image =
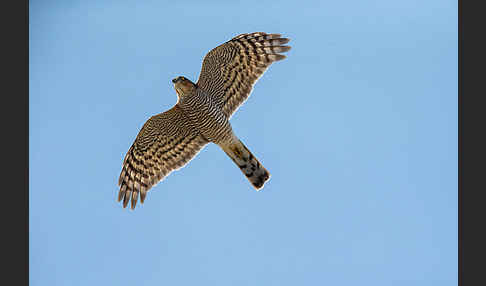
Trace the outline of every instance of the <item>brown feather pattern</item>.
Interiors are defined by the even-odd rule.
[[[255,83],[273,62],[281,60],[286,56],[279,54],[290,50],[290,46],[284,46],[290,40],[286,38],[282,38],[280,34],[268,34],[261,32],[256,33],[242,34],[235,37],[229,41],[211,50],[204,58],[197,86],[210,94],[217,95],[220,97],[220,107],[225,115],[229,118],[249,96]]]
[[[147,191],[171,172],[182,167],[190,161],[208,142],[192,125],[180,108],[176,105],[171,109],[165,112],[150,118],[144,125],[125,157],[118,183],[120,186],[118,201],[122,201],[125,208],[131,200],[131,208],[134,209],[139,197],[142,204],[145,199]]]
[[[286,58],[281,53],[289,51],[291,47],[284,45],[290,41],[279,34],[269,34],[257,32],[237,36],[210,51],[204,58],[199,79],[196,85],[183,77],[173,80],[179,99],[178,103],[168,111],[151,117],[143,126],[125,157],[118,183],[120,187],[117,201],[122,201],[124,208],[130,205],[133,210],[139,200],[143,203],[149,190],[173,171],[185,165],[209,142],[217,143],[232,159],[256,188],[260,189],[269,177],[269,173],[234,134],[228,120],[235,111],[249,96],[255,83],[273,62]]]

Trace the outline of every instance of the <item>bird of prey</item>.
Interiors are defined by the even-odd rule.
[[[118,202],[123,201],[124,208],[131,202],[131,209],[135,209],[139,196],[142,204],[148,191],[171,172],[184,166],[207,144],[211,142],[217,144],[233,161],[257,190],[261,189],[270,177],[269,173],[234,133],[229,121],[230,117],[249,96],[255,83],[273,62],[286,58],[280,53],[290,51],[290,46],[284,45],[289,42],[289,38],[282,38],[280,34],[269,34],[262,32],[253,32],[239,35],[213,49],[205,56],[198,81],[194,83],[182,75],[172,80],[179,100],[171,109],[152,117],[145,123],[125,156],[118,182],[119,186]]]

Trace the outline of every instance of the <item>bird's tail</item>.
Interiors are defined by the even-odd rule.
[[[240,169],[254,187],[259,190],[263,187],[265,183],[270,177],[269,173],[260,163],[240,140],[236,138],[232,143],[228,144],[220,145],[225,152],[235,163]]]

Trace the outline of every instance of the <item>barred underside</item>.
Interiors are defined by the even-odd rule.
[[[123,201],[124,209],[131,201],[131,208],[135,209],[139,196],[142,204],[144,202],[147,192],[156,184],[173,171],[185,165],[209,142],[214,142],[222,147],[241,170],[256,189],[260,189],[270,177],[269,173],[251,153],[234,135],[228,120],[235,111],[249,96],[255,83],[273,62],[286,58],[281,53],[289,51],[291,47],[284,45],[290,41],[279,34],[268,34],[261,32],[239,35],[210,51],[204,58],[199,79],[196,85],[185,79],[174,82],[180,99],[174,107],[167,111],[152,117],[144,124],[135,141],[126,154],[118,183],[120,187],[117,201]]]
[[[227,117],[224,114],[218,107],[218,101],[210,94],[205,93],[202,89],[196,89],[195,92],[188,95],[184,95],[178,104],[200,133],[201,135],[209,141],[216,143],[224,141],[232,137],[233,132]]]
[[[125,208],[131,200],[131,209],[135,208],[139,195],[142,203],[144,202],[147,191],[171,172],[182,167],[186,164],[208,143],[206,139],[199,134],[189,123],[189,121],[178,106],[176,106],[165,112],[150,118],[144,125],[133,144],[130,148],[125,157],[118,183],[120,186],[118,201],[122,201]]]
[[[286,56],[279,54],[290,50],[290,46],[284,46],[290,40],[286,38],[282,38],[280,34],[268,34],[261,32],[245,34],[239,35],[210,51],[206,56],[203,62],[201,73],[197,85],[200,88],[211,94],[216,95],[220,98],[220,107],[228,118],[233,114],[236,110],[249,96],[255,83],[273,62],[281,60]]]

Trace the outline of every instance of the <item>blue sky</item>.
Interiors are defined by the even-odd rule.
[[[457,1],[356,1],[247,1],[30,1],[29,15],[30,161],[30,263],[30,285],[457,285]],[[144,205],[131,212],[116,202],[118,178],[124,156],[144,122],[151,116],[169,109],[177,101],[171,79],[182,74],[196,82],[205,53],[238,34],[256,31],[280,33],[291,39],[287,60],[273,64],[257,83],[250,98],[230,120],[235,132],[273,176],[261,192],[256,192],[232,161],[216,145],[210,144],[184,168],[172,174],[150,191]]]

